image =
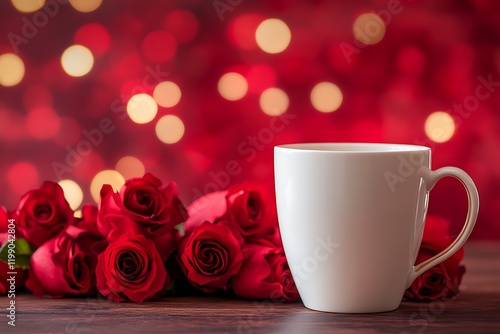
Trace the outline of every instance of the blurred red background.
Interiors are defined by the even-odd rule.
[[[124,179],[149,171],[162,179],[177,181],[182,199],[187,203],[201,195],[247,179],[273,183],[273,146],[284,143],[322,141],[393,142],[432,146],[434,168],[451,165],[465,169],[476,182],[482,203],[474,239],[500,239],[500,197],[497,190],[500,184],[500,113],[500,2],[479,0],[459,1],[330,1],[272,0],[264,1],[224,0],[133,1],[85,0],[14,0],[2,2],[0,13],[0,111],[1,185],[0,203],[13,210],[22,194],[46,180],[60,181],[74,207],[94,200],[103,181],[119,185]],[[458,181],[443,180],[432,191],[430,212],[451,218],[454,234],[460,229],[466,213],[466,195]]]

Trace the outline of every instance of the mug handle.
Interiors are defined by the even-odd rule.
[[[476,222],[479,206],[479,198],[477,189],[473,181],[467,173],[460,169],[455,167],[444,167],[433,171],[427,170],[423,178],[429,192],[441,178],[449,176],[456,178],[464,185],[468,198],[468,211],[465,223],[460,233],[452,243],[445,249],[436,255],[425,261],[413,267],[408,279],[406,288],[409,288],[416,278],[429,269],[445,261],[461,248],[470,235]]]

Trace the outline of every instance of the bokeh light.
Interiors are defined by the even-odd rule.
[[[343,97],[341,90],[338,86],[330,82],[319,82],[312,90],[310,96],[311,102],[314,108],[319,111],[325,113],[332,112],[338,109],[342,103]]]
[[[0,105],[0,140],[4,141],[4,145],[8,145],[9,148],[14,147],[13,142],[19,142],[24,139],[26,139],[25,118],[13,109],[5,108]],[[15,152],[22,152],[22,149],[17,150],[16,148]],[[17,158],[13,153],[10,157]],[[4,163],[8,163],[8,160],[4,159]],[[0,196],[2,194],[0,191]]]
[[[86,13],[94,11],[101,5],[102,1],[103,0],[69,0],[69,2],[73,8],[80,12]]]
[[[22,99],[23,107],[28,110],[33,109],[39,107],[51,107],[53,103],[53,97],[51,92],[49,88],[45,85],[39,83],[33,84],[28,86],[24,92]]]
[[[438,143],[442,143],[447,141],[451,139],[455,131],[455,124],[453,118],[447,113],[443,111],[436,111],[428,116],[425,122],[425,132],[429,139],[433,141]]]
[[[173,36],[169,33],[165,31],[158,30],[149,33],[145,37],[142,43],[142,51],[144,55],[149,61],[159,63],[167,61],[171,59],[175,55],[177,48],[177,42]]]
[[[126,81],[120,83],[120,91],[122,98],[122,100],[127,100],[127,96],[130,97],[135,94],[141,93],[145,93],[147,90],[145,86],[141,81],[142,80],[134,79],[130,79],[128,80],[124,80]]]
[[[65,179],[58,182],[59,186],[60,185],[64,192],[65,197],[68,202],[70,206],[73,210],[77,209],[82,203],[83,199],[83,192],[81,188],[75,181],[69,179]]]
[[[398,54],[396,60],[396,64],[399,70],[406,75],[415,76],[421,75],[424,70],[426,65],[426,61],[424,53],[418,47],[412,46],[405,46]]]
[[[255,35],[256,41],[258,45],[264,52],[273,54],[283,52],[288,46],[290,42],[291,38],[291,32],[286,23],[281,20],[277,19],[267,19],[260,24],[257,29]]]
[[[81,138],[82,133],[81,132],[81,127],[78,121],[73,118],[69,117],[60,117],[60,125],[58,133],[53,137],[53,142],[61,147],[72,146],[77,144]]]
[[[8,87],[16,85],[21,82],[24,76],[25,72],[25,68],[24,63],[20,57],[11,53],[7,53],[0,56],[0,85]]]
[[[255,32],[259,26],[259,24],[266,18],[260,14],[254,13],[248,13],[239,16],[232,20],[229,25],[227,30],[228,38],[231,43],[237,47],[245,50],[249,50],[257,48],[257,44],[255,36]]]
[[[167,15],[163,21],[163,25],[165,29],[171,32],[178,41],[186,43],[192,40],[196,36],[199,27],[199,23],[196,17],[192,12],[184,10],[174,10]]]
[[[248,84],[245,78],[239,73],[230,72],[221,76],[218,83],[218,91],[222,97],[228,100],[233,101],[239,100],[245,96],[248,90]]]
[[[89,73],[93,66],[94,60],[92,53],[89,49],[81,45],[72,45],[66,49],[63,53],[61,57],[61,63],[64,70],[68,75],[75,77],[79,77]]]
[[[91,182],[90,187],[90,191],[91,195],[95,202],[99,202],[100,192],[103,184],[107,184],[111,185],[114,191],[119,191],[122,186],[124,185],[125,181],[124,177],[121,174],[114,170],[102,170],[95,175]]]
[[[272,67],[268,65],[264,64],[256,64],[258,65],[251,66],[246,74],[246,78],[248,83],[248,89],[250,92],[259,94],[266,89],[273,87],[276,83],[276,74]]]
[[[86,47],[95,55],[101,55],[105,53],[108,49],[110,45],[110,35],[108,31],[105,27],[98,23],[87,23],[89,24],[82,25],[76,32],[73,40],[75,44],[82,45]]]
[[[25,13],[29,13],[34,12],[42,8],[45,4],[45,0],[11,0],[12,5],[19,11]]]
[[[260,96],[259,103],[261,108],[264,113],[270,116],[277,116],[282,114],[288,109],[289,103],[289,99],[287,94],[282,90],[278,88],[273,87],[264,91]]]
[[[158,110],[158,106],[155,100],[150,95],[141,93],[143,94],[137,94],[131,97],[127,104],[127,112],[129,116],[132,121],[138,124],[144,124],[150,122],[154,119],[156,115]]]
[[[39,187],[40,185],[39,173],[34,164],[25,161],[21,161],[15,163],[8,168],[6,175],[7,181],[13,192],[18,196],[23,194],[31,189]]]
[[[156,134],[159,140],[164,143],[168,144],[172,144],[176,143],[183,137],[185,130],[184,124],[180,118],[174,115],[166,115],[161,117],[157,123],[155,129]]]
[[[482,222],[474,238],[489,236],[500,240],[500,226],[495,220],[500,214],[500,194],[496,186],[500,181],[500,154],[491,154],[500,144],[500,117],[496,111],[500,101],[500,21],[498,17],[500,2],[473,0],[465,3],[449,1],[438,4],[407,5],[384,1],[347,2],[329,1],[216,1],[158,1],[151,5],[137,1],[68,0],[6,0],[0,12],[0,25],[4,33],[0,48],[0,145],[3,159],[0,168],[4,175],[0,204],[14,211],[23,192],[39,187],[44,180],[72,179],[83,189],[85,200],[93,202],[88,188],[94,176],[102,170],[115,170],[125,178],[136,177],[147,171],[169,181],[176,181],[186,206],[206,184],[214,183],[208,172],[225,170],[227,162],[233,159],[245,168],[224,187],[243,181],[273,182],[272,146],[288,142],[380,142],[433,143],[439,148],[432,161],[437,165],[458,165],[469,173],[483,193]],[[449,214],[451,232],[458,232],[464,211],[454,209],[462,194],[450,189],[439,189],[429,213]],[[66,48],[77,45],[88,50],[83,58],[70,54],[68,71],[62,64],[62,55]],[[112,122],[110,131],[99,135],[101,122]],[[429,116],[439,109],[449,114],[440,120]],[[54,161],[63,166],[63,174],[55,170]]]
[[[75,166],[73,171],[76,179],[78,179],[90,181],[97,173],[105,168],[105,164],[102,156],[94,150],[84,156],[82,154],[78,155],[73,153],[72,155],[74,162]],[[74,152],[82,152],[82,148],[78,149],[78,146],[72,148]],[[66,146],[65,148],[67,151],[68,149]],[[81,142],[86,142],[84,141],[78,141]],[[77,158],[80,157],[80,159]]]
[[[120,173],[125,179],[136,177],[142,177],[145,173],[145,167],[143,163],[137,158],[132,156],[123,156],[117,163],[115,167],[116,171]]]
[[[357,17],[353,24],[353,33],[355,38],[360,42],[366,45],[373,45],[379,43],[383,38],[385,34],[386,28],[384,22],[381,17],[374,13],[365,13]]]
[[[155,88],[153,92],[153,97],[157,104],[163,107],[172,107],[178,104],[181,98],[181,91],[178,85],[171,81],[165,81],[158,84]]]
[[[59,132],[61,125],[60,119],[54,110],[50,108],[46,107],[40,107],[29,111],[26,120],[26,127],[30,135],[37,139],[43,140],[52,138],[56,136]]]

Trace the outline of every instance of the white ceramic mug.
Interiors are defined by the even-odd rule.
[[[330,143],[309,143],[276,146],[274,151],[276,196],[280,231],[289,265],[303,303],[308,308],[321,311],[349,313],[365,313],[389,311],[398,308],[405,291],[420,274],[447,259],[463,245],[473,229],[477,217],[479,202],[477,190],[471,178],[461,169],[446,166],[435,171],[430,170],[431,151],[429,147],[394,144]],[[469,205],[467,218],[463,229],[450,246],[432,258],[415,266],[415,262],[422,238],[430,191],[437,181],[446,176],[453,176],[462,182],[467,192]]]

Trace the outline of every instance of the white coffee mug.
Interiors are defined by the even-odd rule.
[[[287,259],[301,298],[305,306],[313,310],[348,313],[365,313],[389,311],[398,308],[405,291],[419,275],[448,258],[462,246],[470,235],[476,221],[479,203],[477,190],[471,178],[461,169],[446,166],[435,171],[430,170],[431,153],[430,148],[421,146],[390,144],[340,143],[308,143],[276,146],[274,151],[276,196],[280,231]],[[467,191],[469,207],[465,224],[461,232],[448,248],[425,262],[414,265],[422,239],[430,191],[439,179],[451,175],[461,181]]]

